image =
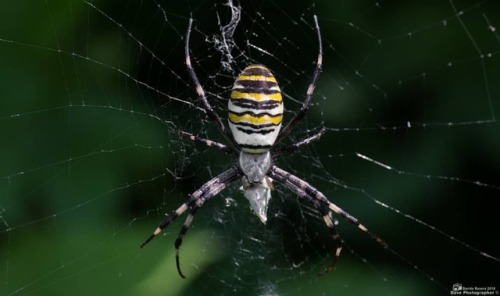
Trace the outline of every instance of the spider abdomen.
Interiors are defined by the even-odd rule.
[[[228,119],[231,132],[235,141],[239,146],[241,150],[250,153],[261,153],[269,150],[275,142],[280,130],[283,116],[283,104],[280,89],[275,78],[268,68],[262,65],[250,65],[243,70],[236,80],[234,84],[228,105],[229,114]]]

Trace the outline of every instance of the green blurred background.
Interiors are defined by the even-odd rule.
[[[228,92],[237,73],[225,72],[221,62],[224,58],[212,38],[230,18],[230,10],[222,2],[204,1],[59,1],[1,1],[0,5],[0,295],[306,295],[449,295],[452,284],[499,287],[500,262],[481,256],[475,248],[498,257],[500,253],[496,204],[500,191],[500,123],[497,119],[500,106],[500,34],[500,3],[496,1],[243,1],[241,21],[236,31],[232,68],[237,72],[250,63],[264,63],[276,74],[285,95],[286,121],[298,107],[309,84],[318,48],[312,18],[318,14],[324,49],[324,67],[310,113],[285,144],[301,138],[324,125],[328,132],[321,140],[296,153],[276,159],[277,164],[308,181],[386,240],[392,249],[385,250],[342,219],[337,226],[345,244],[341,259],[331,274],[316,276],[332,259],[333,242],[315,210],[277,184],[265,227],[251,214],[237,184],[200,209],[182,247],[181,258],[186,280],[179,278],[175,266],[173,242],[182,223],[181,218],[143,250],[138,247],[166,213],[178,207],[190,192],[235,162],[221,153],[178,137],[173,130],[178,128],[220,141],[224,141],[193,103],[196,99],[184,66],[184,36],[190,15],[195,19],[191,50],[198,75],[220,115],[225,116]],[[429,224],[433,229],[375,203],[376,199]],[[391,171],[357,157],[357,152],[395,168]],[[452,236],[468,244],[456,243]]]

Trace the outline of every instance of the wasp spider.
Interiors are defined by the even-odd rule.
[[[234,181],[240,180],[245,196],[256,214],[262,222],[266,224],[268,203],[271,197],[272,181],[276,181],[302,198],[313,204],[321,215],[336,244],[333,261],[320,275],[332,270],[341,252],[342,242],[329,215],[330,211],[340,216],[366,233],[383,246],[388,247],[379,237],[372,233],[354,217],[330,201],[320,192],[308,183],[273,164],[272,159],[281,153],[295,150],[320,138],[324,132],[324,128],[314,135],[271,153],[271,149],[276,142],[286,137],[303,117],[310,106],[312,97],[322,66],[322,43],[317,17],[314,17],[319,47],[319,51],[312,81],[307,89],[304,102],[287,125],[281,130],[283,115],[283,103],[280,89],[275,78],[268,68],[262,65],[251,65],[245,68],[235,81],[228,105],[228,123],[232,138],[228,133],[222,121],[207,100],[205,92],[198,79],[192,66],[189,51],[189,43],[193,19],[189,20],[185,44],[185,64],[195,86],[199,103],[210,119],[230,144],[226,145],[209,140],[200,138],[186,132],[179,131],[180,135],[202,142],[208,145],[239,156],[238,162],[229,169],[207,182],[191,194],[187,201],[165,218],[151,235],[141,246],[142,248],[179,216],[188,211],[188,215],[175,242],[177,271],[184,278],[179,261],[179,250],[184,236],[191,225],[194,215],[206,201],[218,194]]]

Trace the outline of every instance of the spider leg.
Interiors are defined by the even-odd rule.
[[[331,234],[336,246],[335,247],[334,259],[332,263],[320,273],[317,275],[322,275],[331,271],[335,265],[338,260],[339,257],[342,250],[342,240],[339,235],[336,229],[334,224],[326,210],[322,210],[322,216],[325,223],[327,227]]]
[[[335,226],[329,214],[328,207],[323,204],[312,196],[305,194],[297,194],[302,198],[308,201],[314,205],[321,215],[334,241],[335,245],[335,249],[333,262],[321,272],[317,275],[322,275],[331,271],[337,262],[339,257],[342,250],[342,240],[340,236],[336,230]],[[302,190],[294,184],[290,183],[288,185],[283,183],[286,187],[292,191],[297,193]]]
[[[177,268],[181,277],[185,278],[180,269],[179,264],[179,248],[182,243],[182,239],[189,227],[197,210],[203,205],[205,201],[216,195],[226,188],[229,184],[242,177],[238,167],[235,166],[215,177],[201,186],[201,187],[191,194],[190,198],[177,209],[165,218],[151,235],[145,242],[141,244],[141,248],[147,244],[172,222],[179,216],[183,214],[186,210],[190,209],[190,213],[187,218],[175,242]]]
[[[290,145],[276,150],[273,153],[273,157],[280,155],[286,152],[286,153],[295,151],[304,146],[320,139],[321,137],[326,131],[325,127],[322,127],[319,131],[312,135],[308,137]]]
[[[331,271],[337,262],[339,257],[342,250],[342,240],[336,229],[334,224],[329,214],[328,208],[316,199],[309,195],[302,196],[298,195],[301,197],[314,204],[316,208],[320,213],[334,241],[335,245],[335,250],[333,262],[326,268],[321,272],[317,275],[322,275]],[[295,187],[291,190],[295,192],[298,190],[300,190],[300,188],[292,184],[289,185]]]
[[[193,141],[197,141],[202,143],[210,147],[214,147],[224,152],[225,153],[231,154],[235,154],[237,152],[233,148],[218,142],[213,141],[208,139],[202,138],[190,133],[181,130],[177,130],[177,134],[188,138]]]
[[[349,214],[342,209],[331,202],[319,191],[308,183],[293,175],[281,169],[276,166],[272,166],[268,172],[268,176],[284,185],[287,188],[299,196],[310,201],[314,200],[315,201],[326,207],[330,210],[339,215],[350,223],[358,227],[362,231],[364,232],[383,247],[387,249],[388,245],[382,239],[375,234],[369,231],[364,225],[359,222],[359,220]],[[323,213],[323,218],[329,229],[334,229],[334,224],[329,217],[327,213]],[[341,249],[341,245],[338,245],[335,254],[336,255],[334,261],[322,274],[330,271],[340,254]],[[335,230],[335,232],[331,232],[335,239],[338,235]]]
[[[200,83],[192,65],[190,56],[189,51],[189,44],[192,27],[193,20],[194,19],[190,18],[186,35],[185,46],[185,61],[187,68],[189,74],[192,80],[195,85],[195,87],[199,102],[207,114],[210,120],[215,123],[219,131],[226,139],[230,143],[235,144],[231,137],[230,138],[226,132],[225,127],[221,119],[217,114],[208,101],[206,97],[205,91]]]
[[[320,30],[316,14],[314,17],[315,26],[317,34],[319,50],[315,69],[313,73],[313,78],[307,89],[305,99],[301,108],[281,131],[278,137],[277,141],[279,141],[288,135],[298,122],[303,118],[310,106],[313,93],[318,81],[319,76],[322,68],[322,60],[323,54],[321,36]]]
[[[201,206],[200,204],[200,206],[192,209],[188,215],[174,243],[175,249],[176,264],[177,270],[179,274],[182,278],[186,278],[185,277],[181,270],[180,265],[180,259],[179,255],[180,251],[180,246],[182,245],[183,239],[189,228],[194,218],[194,216],[197,211]]]

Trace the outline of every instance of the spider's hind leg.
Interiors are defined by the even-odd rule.
[[[323,57],[323,53],[321,37],[320,28],[318,22],[316,14],[314,18],[315,25],[318,42],[318,54],[315,68],[313,73],[313,77],[308,87],[303,104],[293,117],[288,123],[281,131],[278,137],[277,141],[279,141],[287,136],[291,131],[302,119],[310,107],[311,105],[311,100],[320,74],[322,69]]]
[[[217,113],[208,101],[205,91],[198,78],[196,74],[191,61],[189,44],[192,27],[193,20],[194,19],[190,18],[185,38],[185,62],[187,69],[195,88],[199,103],[207,115],[210,120],[214,123],[219,131],[225,138],[231,144],[235,145],[234,140],[229,136],[221,119]]]

